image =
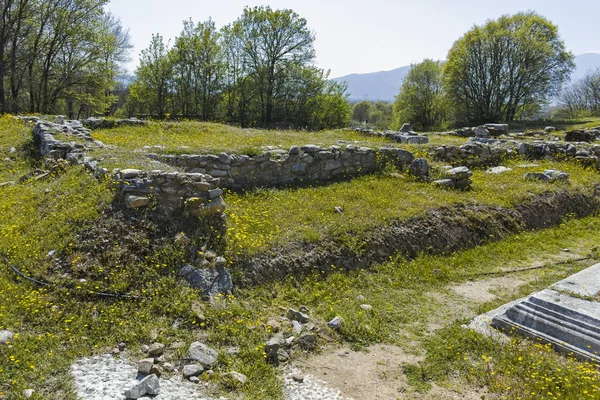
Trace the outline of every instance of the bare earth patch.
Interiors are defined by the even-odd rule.
[[[395,399],[402,398],[404,392],[408,390],[407,380],[402,371],[402,364],[409,363],[415,363],[423,359],[420,357],[408,354],[400,347],[389,345],[378,345],[370,347],[366,352],[358,352],[343,348],[314,357],[297,363],[304,373],[312,375],[326,382],[329,387],[339,389],[343,397],[357,400]]]
[[[514,274],[512,275],[502,276],[483,280],[469,281],[453,287],[452,290],[458,294],[476,303],[483,303],[494,300],[498,297],[494,293],[495,291],[500,290],[516,291],[518,287],[528,282],[529,281],[520,276]]]
[[[447,388],[434,385],[428,393],[415,392],[410,386],[403,372],[402,364],[413,364],[423,360],[423,357],[407,354],[401,347],[390,345],[375,345],[362,352],[358,352],[343,348],[319,355],[297,363],[302,372],[312,379],[317,379],[333,390],[339,390],[341,397],[322,397],[326,399],[380,400],[411,399],[452,400],[456,399],[477,400],[483,398],[492,398],[486,389],[460,388]]]

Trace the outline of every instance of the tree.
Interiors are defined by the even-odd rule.
[[[184,22],[184,30],[175,42],[174,53],[174,61],[175,79],[178,89],[178,94],[181,110],[181,114],[185,116],[198,116],[205,120],[211,120],[215,119],[223,84],[224,65],[219,33],[216,29],[215,23],[210,18],[207,22],[195,24],[190,20]]]
[[[360,123],[368,122],[369,118],[369,114],[372,106],[371,102],[367,101],[357,102],[353,107],[352,112],[352,119]]]
[[[587,73],[585,77],[565,88],[561,94],[560,99],[562,106],[566,108],[571,118],[581,115],[600,116],[600,68],[595,71]]]
[[[148,105],[150,113],[156,114],[159,118],[164,118],[166,111],[170,85],[172,84],[173,74],[173,59],[161,35],[155,33],[148,48],[141,52],[140,61],[140,65],[136,71],[137,80],[133,90],[137,98]]]
[[[393,116],[393,127],[398,130],[404,122],[412,123],[415,127],[423,129],[431,128],[439,125],[447,120],[447,110],[445,96],[443,91],[442,70],[442,63],[438,61],[434,61],[430,59],[426,59],[420,64],[413,65],[404,80],[394,105]]]
[[[499,18],[488,22],[483,26],[476,26],[455,42],[448,55],[444,70],[445,87],[455,107],[457,121],[472,123],[479,123],[514,120],[521,110],[547,103],[549,98],[559,93],[561,86],[574,68],[573,55],[567,51],[558,33],[558,28],[545,18],[532,11]]]
[[[230,32],[235,35],[240,46],[239,50],[244,53],[243,58],[251,70],[260,100],[261,120],[262,124],[271,124],[276,98],[282,85],[285,81],[288,72],[296,65],[305,65],[314,60],[315,55],[313,44],[315,36],[307,27],[307,21],[290,9],[274,10],[267,6],[261,6],[252,8],[246,7],[241,17],[234,22]]]
[[[78,113],[86,108],[88,112],[103,113],[109,109],[114,98],[111,94],[119,68],[127,59],[127,54],[130,48],[128,31],[124,30],[119,20],[103,10],[107,0],[6,0],[0,3],[0,112],[11,111],[15,113],[27,109],[31,112],[67,112],[73,117],[78,106]]]
[[[392,121],[393,108],[393,104],[387,102],[381,101],[377,101],[371,108],[368,119],[371,124],[374,124],[377,129],[388,129]]]

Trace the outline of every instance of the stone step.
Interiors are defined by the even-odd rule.
[[[551,289],[546,289],[512,305],[503,313],[493,318],[492,326],[510,333],[514,332],[539,341],[552,344],[556,350],[573,355],[582,360],[600,363],[600,303],[571,295],[567,292],[563,292]]]

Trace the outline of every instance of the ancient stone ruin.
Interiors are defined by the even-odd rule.
[[[145,171],[134,169],[128,169],[108,171],[100,162],[87,155],[87,151],[95,147],[102,147],[104,144],[91,138],[89,130],[78,121],[65,121],[59,117],[56,124],[46,121],[36,121],[33,130],[34,137],[42,156],[57,159],[63,159],[75,164],[81,164],[88,168],[98,178],[109,178],[119,186],[119,192],[128,208],[137,208],[149,206],[151,198],[158,202],[158,207],[168,215],[182,214],[197,217],[208,217],[222,214],[226,207],[225,203],[222,197],[222,191],[219,187],[220,179],[206,174],[196,173],[168,172],[159,170]],[[55,136],[58,133],[86,139],[87,143],[83,144],[58,140]]]
[[[206,174],[221,179],[220,187],[236,190],[245,189],[261,186],[268,187],[343,179],[373,173],[381,167],[377,156],[401,169],[410,165],[415,157],[406,150],[391,148],[383,148],[376,150],[365,147],[348,146],[344,149],[336,145],[326,149],[315,145],[306,145],[301,147],[293,146],[289,151],[281,150],[270,151],[256,156],[240,155],[222,153],[218,155],[166,155],[148,154],[149,158],[178,168],[189,173]]]
[[[584,360],[600,363],[600,303],[597,298],[600,291],[600,263],[549,287],[548,288],[493,312],[494,316],[492,322],[493,326],[508,333],[515,333],[550,344],[557,350]]]

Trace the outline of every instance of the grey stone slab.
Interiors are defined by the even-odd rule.
[[[518,334],[545,343],[550,343],[555,350],[571,355],[583,360],[600,363],[600,302],[594,301],[600,279],[600,263],[568,278],[546,289],[519,300],[507,304],[499,308],[477,317],[465,328],[469,328],[488,336],[505,342],[507,338],[506,334]]]
[[[588,297],[592,297],[599,293],[600,293],[600,264],[597,264],[565,279],[552,286],[551,288],[557,291],[562,291],[571,293],[578,296]]]
[[[529,338],[552,344],[555,350],[572,355],[583,360],[600,363],[600,303],[592,299],[598,291],[600,263],[568,278],[554,285],[550,288],[536,293],[507,307],[503,313],[493,316],[491,325],[507,333],[516,333]]]

